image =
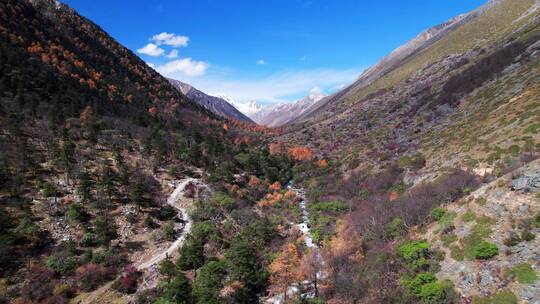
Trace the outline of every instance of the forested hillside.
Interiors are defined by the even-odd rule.
[[[92,23],[65,5],[52,1],[5,1],[0,4],[0,87],[1,170],[0,217],[0,303],[62,303],[73,302],[108,303],[112,298],[133,301],[145,290],[140,303],[151,303],[162,294],[165,299],[176,300],[176,292],[170,293],[168,285],[156,287],[161,277],[157,271],[160,253],[176,239],[188,233],[187,210],[193,209],[194,228],[185,248],[194,248],[196,256],[182,255],[184,259],[194,258],[199,262],[180,262],[182,270],[217,267],[213,256],[229,250],[233,265],[219,266],[222,272],[234,274],[242,281],[245,271],[258,271],[265,262],[264,247],[277,236],[274,231],[276,223],[263,214],[253,213],[249,208],[266,192],[267,184],[279,181],[284,184],[290,179],[293,162],[288,156],[271,156],[266,149],[255,148],[258,138],[263,139],[267,130],[218,117],[192,102],[171,86],[168,81]],[[268,277],[261,272],[257,283],[231,292],[230,297],[243,297],[248,303],[264,292]],[[212,238],[220,245],[207,257],[198,251],[205,242],[198,234],[225,228],[224,235],[212,233]],[[191,181],[182,188],[182,202],[190,206],[185,209],[166,201],[180,181]],[[235,269],[234,254],[248,254],[255,269]],[[218,297],[203,286],[190,302],[207,303],[208,297]],[[163,280],[171,284],[181,284],[184,273],[168,271],[165,275],[175,280]],[[254,192],[241,199],[251,175]],[[187,292],[191,294],[191,283],[187,283]],[[206,202],[194,207],[198,200]]]

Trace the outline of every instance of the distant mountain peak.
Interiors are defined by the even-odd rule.
[[[168,78],[169,82],[183,94],[208,110],[222,117],[229,118],[244,122],[252,123],[252,120],[236,108],[235,101],[223,94],[207,94],[186,83],[173,79]]]
[[[295,120],[295,119],[303,114],[319,101],[327,96],[327,95],[322,92],[320,88],[314,87],[307,96],[292,103],[280,103],[259,112],[250,117],[257,122],[257,123],[271,127],[277,127],[282,126]]]
[[[264,107],[253,100],[251,101],[244,102],[240,102],[231,97],[226,94],[222,93],[218,93],[216,94],[211,94],[211,96],[214,96],[222,99],[226,101],[230,104],[232,105],[241,112],[249,117],[250,117],[263,110],[264,110]]]

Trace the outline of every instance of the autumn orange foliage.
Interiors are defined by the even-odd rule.
[[[307,147],[300,146],[296,146],[288,149],[288,153],[294,160],[298,161],[311,160],[313,157],[313,153],[311,149]]]
[[[273,192],[280,191],[282,187],[280,183],[280,182],[277,181],[275,182],[269,186],[268,190],[270,191],[268,192]]]
[[[328,166],[328,161],[326,159],[322,159],[315,162],[315,163],[318,167],[323,168]]]
[[[258,202],[258,206],[262,208],[275,206],[283,202],[284,198],[284,195],[278,192],[274,192],[276,193],[270,193],[266,195],[264,199],[263,199]]]
[[[269,153],[272,155],[282,154],[285,153],[286,149],[285,144],[283,143],[271,143],[269,146]]]
[[[251,175],[248,183],[249,187],[255,187],[261,184],[261,180],[255,176]]]
[[[84,110],[80,113],[80,120],[82,125],[86,125],[90,121],[93,116],[93,111],[91,107],[90,106],[86,106]]]
[[[293,190],[289,189],[284,195],[284,198],[288,200],[296,200],[297,197],[295,192]]]
[[[330,255],[346,258],[350,260],[356,262],[362,259],[364,255],[361,239],[352,223],[347,220],[343,221],[340,221],[337,223],[335,235],[332,237],[329,248]]]
[[[396,191],[392,191],[390,194],[389,200],[392,202],[396,201],[399,197],[399,193]]]
[[[272,293],[277,294],[285,292],[291,284],[299,281],[300,277],[297,270],[300,262],[300,255],[295,245],[287,242],[282,248],[276,259],[269,265],[269,270],[271,274],[270,280]],[[286,302],[286,298],[284,302]]]

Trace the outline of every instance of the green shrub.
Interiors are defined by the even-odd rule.
[[[215,199],[219,206],[220,206],[226,210],[230,211],[236,208],[236,200],[232,197],[224,193],[219,192],[215,194]]]
[[[56,195],[57,190],[54,185],[48,182],[45,182],[42,186],[43,196],[46,197],[51,197]]]
[[[405,243],[398,247],[398,256],[405,260],[409,269],[413,271],[424,270],[429,268],[429,258],[430,254],[429,249],[429,244],[424,241],[413,240]]]
[[[179,303],[186,304],[191,303],[192,291],[189,280],[185,276],[182,272],[178,272],[173,279],[166,282],[160,284],[159,289],[161,292],[161,296],[158,303]]]
[[[202,267],[199,270],[193,284],[193,294],[195,297],[197,303],[221,303],[219,295],[220,291],[223,287],[223,282],[226,272],[226,266],[224,261],[210,261]]]
[[[482,241],[475,246],[474,247],[474,255],[476,259],[489,259],[497,255],[498,255],[499,251],[498,247],[494,244],[486,241]]]
[[[406,242],[398,247],[398,255],[406,260],[411,260],[419,258],[426,255],[429,250],[429,245],[427,242],[418,240],[413,240]]]
[[[494,220],[488,217],[482,216],[484,217],[478,217],[476,220],[477,223],[472,227],[470,234],[466,236],[463,240],[463,250],[464,256],[471,260],[475,258],[475,246],[479,244],[484,238],[489,237],[492,232],[491,225],[493,224]]]
[[[534,227],[539,228],[540,228],[540,213],[538,214],[532,218],[531,223]]]
[[[436,208],[435,208],[431,211],[431,215],[434,220],[438,221],[444,216],[446,212],[443,208],[439,207]]]
[[[162,230],[163,228],[163,236],[166,240],[170,241],[174,240],[176,233],[175,234],[174,224],[171,222],[167,222],[169,223],[164,224]]]
[[[163,207],[159,209],[159,210],[156,217],[160,220],[163,221],[173,220],[177,215],[177,211],[174,207],[170,205],[167,205]]]
[[[341,212],[348,210],[348,206],[345,204],[341,202],[337,201],[325,201],[321,202],[317,202],[309,205],[309,209],[313,211],[323,211],[332,212],[336,213]]]
[[[420,294],[422,286],[428,283],[429,283],[433,282],[437,280],[435,276],[431,273],[427,272],[423,272],[419,273],[413,278],[412,279],[405,277],[401,280],[402,285],[406,286],[411,292],[413,294],[418,296]]]
[[[504,245],[509,246],[509,247],[516,246],[521,241],[520,237],[516,233],[512,231],[507,238],[503,240]]]
[[[523,230],[525,231],[522,231],[521,236],[520,236],[522,240],[527,242],[530,241],[534,240],[536,236],[534,234],[527,230]]]
[[[524,284],[532,284],[537,280],[538,276],[538,275],[531,266],[530,264],[525,263],[514,266],[510,269],[509,274],[510,275],[516,279],[519,283]]]
[[[204,251],[204,243],[202,240],[194,238],[190,235],[185,243],[180,250],[180,256],[177,263],[178,267],[182,270],[187,270],[196,269],[200,267],[204,264],[205,260]]]
[[[110,242],[118,237],[117,228],[114,222],[104,217],[99,217],[94,220],[94,230],[96,235],[96,239],[100,244],[104,245],[108,245]]]
[[[84,247],[91,247],[95,245],[96,243],[96,238],[95,234],[89,232],[85,232],[82,237],[80,243],[81,246]]]
[[[75,221],[84,222],[87,218],[88,217],[85,211],[84,212],[84,208],[81,204],[75,203],[73,203],[68,206],[67,215],[67,217],[71,220]]]
[[[401,235],[401,234],[406,228],[404,223],[402,219],[398,217],[396,217],[386,225],[385,233],[389,238],[393,239]]]
[[[71,256],[67,255],[64,251],[60,253],[56,253],[48,257],[46,261],[46,265],[56,273],[62,275],[66,274],[74,269],[77,264],[75,259]]]
[[[312,230],[311,228],[311,233],[312,239],[314,243],[317,243],[321,241],[322,234],[320,228],[313,228]]]
[[[126,262],[125,255],[117,254],[119,253],[112,249],[108,249],[106,250],[98,250],[94,251],[91,255],[91,263],[98,264],[105,266],[114,268],[118,268],[122,266]]]
[[[444,289],[441,283],[436,281],[435,281],[423,285],[420,290],[419,297],[423,302],[427,303],[431,303],[438,300],[442,299],[444,296]]]
[[[159,227],[154,221],[151,216],[147,215],[144,219],[143,222],[143,226],[149,228],[154,229],[158,227]]]

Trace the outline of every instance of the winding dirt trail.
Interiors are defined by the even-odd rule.
[[[152,256],[151,258],[147,260],[134,265],[138,270],[143,270],[148,268],[173,255],[181,247],[190,231],[193,223],[189,217],[188,212],[185,207],[180,203],[181,199],[184,195],[187,185],[192,182],[196,182],[198,179],[190,178],[185,179],[181,180],[173,192],[167,200],[167,204],[175,208],[182,214],[182,218],[185,224],[181,233],[179,237],[165,250]]]
[[[173,256],[183,244],[192,227],[193,222],[192,221],[188,214],[187,206],[182,204],[182,199],[186,190],[186,186],[192,182],[198,182],[200,179],[188,178],[180,180],[172,194],[167,198],[167,204],[170,205],[182,213],[182,218],[185,224],[179,237],[166,249],[153,255],[146,260],[134,263],[135,268],[140,271],[150,268],[168,257]],[[118,277],[97,289],[79,302],[82,304],[87,304],[98,303],[97,299],[109,290]]]

